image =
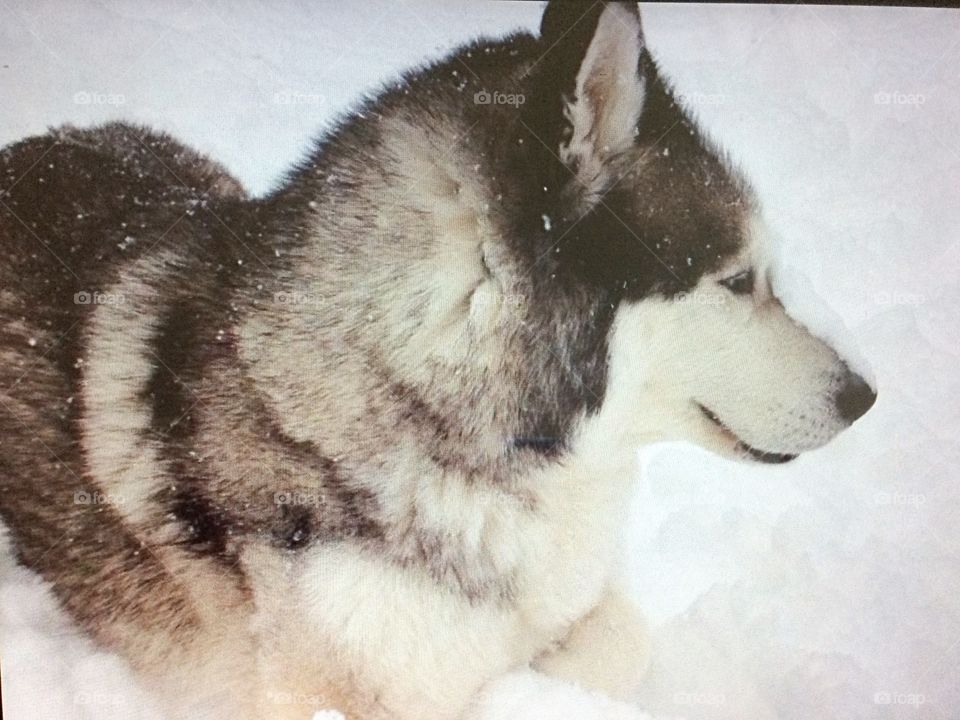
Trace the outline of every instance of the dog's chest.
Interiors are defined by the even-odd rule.
[[[424,524],[435,528],[451,546],[446,551],[462,563],[458,573],[481,570],[492,578],[498,573],[510,579],[510,593],[475,598],[439,581],[427,566],[399,564],[377,552],[347,543],[310,548],[290,587],[291,611],[363,671],[387,706],[418,707],[422,716],[439,717],[437,708],[448,707],[451,695],[468,697],[483,679],[528,661],[564,635],[569,625],[595,605],[610,574],[626,482],[620,479],[582,473],[575,462],[533,478],[534,501],[523,508],[499,504],[481,495],[455,497],[460,510],[455,514],[436,505]]]
[[[520,544],[522,551],[519,574],[523,579],[516,602],[531,630],[541,631],[546,636],[554,636],[594,606],[608,579],[615,560],[617,542],[622,524],[630,472],[611,476],[604,467],[585,464],[576,459],[545,474],[540,483],[535,517],[521,526],[515,541]]]

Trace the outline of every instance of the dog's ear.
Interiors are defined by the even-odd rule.
[[[549,68],[548,74],[541,74],[542,91],[554,97],[553,110],[558,99],[564,127],[555,150],[564,164],[575,170],[583,181],[591,186],[601,182],[606,161],[632,145],[644,103],[645,83],[641,67],[644,43],[641,21],[636,2],[573,2],[569,0],[553,0],[546,8],[541,25],[542,55],[537,64]]]

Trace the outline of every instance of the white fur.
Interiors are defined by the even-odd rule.
[[[631,388],[629,406],[623,412],[624,422],[632,424],[641,441],[686,440],[726,455],[744,456],[737,446],[740,440],[761,451],[788,454],[810,450],[826,443],[849,424],[839,416],[833,397],[846,367],[835,351],[792,319],[767,283],[767,238],[755,232],[745,252],[721,271],[705,276],[693,291],[674,298],[655,297],[625,306],[619,314],[611,354],[615,367],[618,355],[631,357],[630,369],[611,377],[611,388],[622,382]],[[756,275],[756,289],[752,296],[736,296],[719,284],[720,280],[752,267]],[[724,432],[703,415],[697,404],[710,408],[731,432]]]
[[[91,476],[105,493],[103,500],[110,503],[136,525],[147,523],[152,496],[163,474],[155,446],[144,436],[151,426],[152,408],[141,396],[158,361],[150,352],[150,342],[161,321],[156,312],[161,306],[158,292],[142,279],[159,276],[167,258],[148,255],[128,269],[117,284],[106,293],[119,301],[95,307],[86,335],[87,349],[82,366],[83,386],[83,421],[80,425],[83,445]],[[143,482],[148,477],[154,482]]]
[[[561,649],[543,662],[571,681],[627,696],[645,668],[643,628],[630,605],[608,592],[634,469],[637,428],[625,420],[635,413],[634,384],[626,380],[634,370],[625,322],[617,321],[612,342],[610,390],[599,414],[581,423],[571,443],[571,454],[561,463],[551,463],[523,477],[515,491],[527,499],[522,503],[493,487],[426,475],[416,480],[416,515],[422,527],[442,529],[448,542],[458,544],[471,566],[471,551],[515,579],[515,599],[505,606],[492,599],[476,603],[440,584],[419,567],[401,567],[381,555],[350,543],[316,545],[288,565],[267,554],[243,558],[260,595],[257,626],[279,649],[264,674],[283,674],[283,668],[316,668],[317,684],[328,682],[331,664],[353,678],[386,709],[384,718],[456,720],[489,679],[533,661],[546,650],[568,642],[572,658],[563,659]],[[384,477],[384,502],[396,504],[406,495]],[[585,622],[582,635],[567,637],[576,623],[592,613],[596,622]],[[603,653],[604,670],[598,671],[596,649]],[[300,692],[311,693],[308,672]]]
[[[305,566],[293,579],[291,608],[304,608],[305,622],[320,636],[331,638],[344,662],[359,669],[398,718],[458,718],[469,699],[487,679],[533,659],[541,649],[565,635],[571,625],[596,605],[610,577],[630,482],[634,450],[611,426],[616,421],[601,412],[598,418],[582,425],[571,460],[533,474],[524,484],[535,499],[536,512],[517,509],[503,513],[504,503],[467,503],[468,496],[457,497],[455,512],[444,512],[440,502],[436,507],[450,534],[457,535],[457,524],[495,523],[503,527],[485,552],[511,560],[518,580],[519,601],[508,610],[489,603],[473,605],[462,595],[450,593],[420,571],[397,568],[386,560],[347,546],[319,547],[310,551]],[[459,649],[456,655],[447,654],[451,646]]]

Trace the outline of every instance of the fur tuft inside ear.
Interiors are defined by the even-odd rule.
[[[604,4],[576,72],[572,97],[566,97],[563,111],[570,128],[568,137],[562,142],[559,152],[561,160],[570,167],[575,168],[582,181],[592,188],[606,180],[606,161],[632,146],[644,103],[645,83],[639,69],[644,43],[640,16],[635,2],[609,2]]]

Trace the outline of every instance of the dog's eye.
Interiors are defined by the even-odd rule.
[[[733,293],[739,295],[752,294],[754,287],[754,274],[753,270],[746,270],[728,278],[719,281],[725,287]]]

